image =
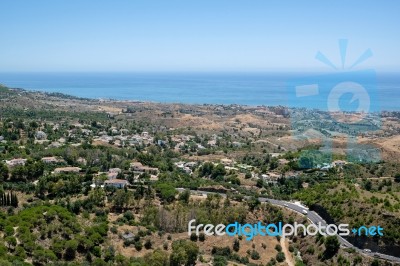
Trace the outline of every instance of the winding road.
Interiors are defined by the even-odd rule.
[[[326,221],[315,212],[310,210],[306,207],[295,203],[272,199],[261,197],[257,198],[261,202],[268,202],[274,205],[280,206],[297,212],[302,215],[307,216],[308,220],[315,224],[321,223],[321,225],[325,226],[327,225]],[[376,252],[372,252],[366,249],[360,249],[355,246],[349,242],[341,236],[337,235],[339,241],[342,247],[348,248],[352,248],[358,252],[367,256],[372,257],[378,258],[386,260],[397,263],[400,263],[400,257],[396,257]],[[211,192],[195,190],[191,190],[191,193],[206,194],[218,194],[222,196],[222,197],[226,197],[226,194],[222,193]],[[177,188],[177,191],[181,192],[185,190],[184,188]],[[245,197],[246,199],[251,198],[249,197]]]

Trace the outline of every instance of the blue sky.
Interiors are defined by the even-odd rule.
[[[400,36],[398,28],[400,24],[400,1],[392,1],[295,1],[183,0],[149,0],[113,1],[91,0],[45,1],[1,0],[0,5],[0,72],[17,71],[251,71],[296,70],[330,70],[314,58],[316,52],[321,51],[336,64],[340,64],[337,40],[341,38],[349,39],[347,62],[348,67],[367,47],[372,49],[374,56],[359,67],[372,67],[379,70],[400,70]]]

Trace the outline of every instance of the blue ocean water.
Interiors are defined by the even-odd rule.
[[[293,98],[293,92],[291,86],[297,82],[313,82],[329,84],[337,82],[338,76],[333,75],[331,80],[329,73],[320,79],[321,74],[299,73],[0,73],[0,83],[13,88],[51,92],[58,92],[86,98],[151,101],[166,103],[226,104],[261,105],[278,105],[317,108],[325,109],[326,103],[326,94],[317,95],[313,97]],[[400,75],[393,73],[385,73],[369,79],[359,78],[355,80],[363,86],[372,88],[371,103],[376,110],[382,109],[387,110],[400,110],[399,104],[400,94]],[[325,84],[320,84],[321,89]],[[346,78],[351,80],[351,76]],[[348,97],[343,98],[348,101]]]

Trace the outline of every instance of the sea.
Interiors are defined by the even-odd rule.
[[[400,73],[380,73],[360,71],[358,72],[332,73],[321,73],[259,72],[255,73],[219,72],[215,73],[173,72],[155,73],[123,72],[103,72],[57,73],[53,72],[7,73],[0,73],[0,84],[13,88],[20,88],[34,91],[57,92],[85,98],[159,102],[164,103],[213,104],[235,104],[255,106],[288,106],[326,109],[330,91],[338,84],[359,84],[367,92],[359,94],[355,102],[350,88],[348,91],[340,89],[339,105],[344,111],[356,109],[366,97],[371,111],[389,110],[387,111],[400,110]],[[296,88],[307,88],[310,84],[312,93],[297,93]],[[320,89],[315,91],[315,85]]]

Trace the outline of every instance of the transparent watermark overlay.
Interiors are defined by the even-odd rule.
[[[267,236],[287,238],[287,237],[300,235],[307,236],[307,235],[314,236],[318,234],[325,236],[336,236],[334,235],[345,236],[353,235],[362,236],[383,236],[383,228],[379,226],[362,226],[350,229],[348,224],[341,224],[337,225],[333,224],[323,225],[322,223],[305,225],[301,223],[285,224],[281,222],[267,224],[260,222],[253,224],[246,223],[245,225],[237,222],[226,225],[222,224],[215,225],[211,224],[200,224],[196,225],[196,220],[194,219],[189,221],[188,226],[188,234],[190,237],[193,233],[198,236],[199,236],[202,231],[206,236],[222,236],[226,235],[231,237],[240,236],[244,236],[247,241],[251,241],[256,236]]]
[[[381,124],[376,73],[373,69],[360,70],[356,71],[351,70],[372,56],[371,50],[367,49],[356,61],[346,68],[346,59],[348,40],[339,40],[339,49],[341,61],[341,68],[336,66],[321,52],[317,52],[316,59],[336,70],[332,74],[328,74],[304,77],[295,79],[288,82],[289,98],[289,110],[293,135],[298,140],[304,140],[318,148],[310,149],[302,151],[299,160],[299,166],[303,168],[311,168],[322,167],[331,163],[334,149],[335,140],[341,145],[345,144],[346,157],[348,162],[376,162],[381,160],[379,149],[373,146],[359,143],[363,138],[380,129]]]

